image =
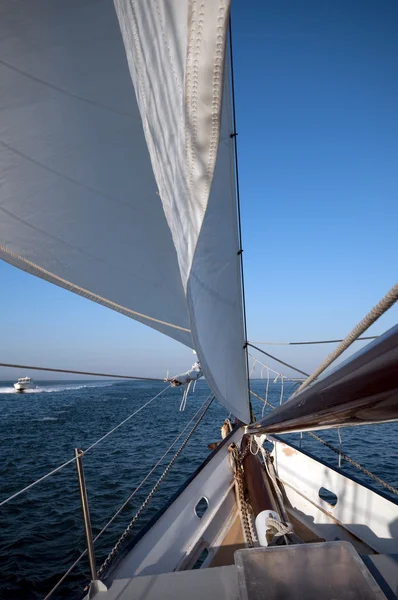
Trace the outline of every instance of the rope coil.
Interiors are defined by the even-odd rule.
[[[267,517],[266,522],[267,529],[267,533],[270,533],[274,539],[290,534],[294,533],[293,524],[287,521],[283,522],[276,519],[272,517]]]

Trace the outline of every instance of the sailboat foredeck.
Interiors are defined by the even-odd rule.
[[[98,595],[95,600],[152,600],[158,597],[195,600],[207,596],[213,598],[239,598],[236,558],[246,546],[243,528],[234,489],[231,485],[230,459],[228,448],[232,442],[239,443],[243,430],[234,430],[212,454],[196,475],[123,558],[105,580],[109,590]],[[398,555],[398,542],[391,533],[389,539],[375,541],[376,537],[373,532],[373,546],[369,541],[369,532],[380,529],[380,512],[382,503],[386,518],[398,523],[398,506],[385,500],[382,496],[365,488],[358,483],[319,462],[314,469],[311,461],[318,462],[275,438],[273,453],[280,481],[284,480],[283,489],[286,511],[296,534],[306,546],[322,547],[336,540],[350,547],[350,553],[363,557],[362,567],[371,572],[388,596],[397,592],[396,559],[394,555]],[[318,491],[326,477],[330,485],[341,480],[348,495],[339,497],[340,504],[350,503],[350,489],[355,489],[354,497],[361,503],[359,496],[363,493],[367,494],[367,526],[366,531],[335,518],[330,507],[328,515],[323,501],[310,494],[310,481],[314,481],[314,490]],[[200,519],[187,520],[187,516],[195,507],[202,493],[208,500],[208,509]],[[306,475],[306,496],[295,491],[293,472],[298,476]],[[180,517],[190,525],[182,533],[179,524]],[[217,503],[211,490],[217,481]],[[368,598],[384,598],[376,585],[376,595]],[[340,505],[340,518],[346,509]],[[282,548],[294,548],[298,546],[290,545]],[[323,477],[318,471],[323,468]],[[365,532],[361,538],[359,531]],[[362,518],[360,509],[357,514]]]

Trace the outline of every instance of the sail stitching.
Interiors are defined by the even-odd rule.
[[[198,9],[197,4],[197,0],[193,0],[191,8],[191,20],[190,33],[188,41],[186,75],[186,93],[187,127],[185,144],[188,166],[188,184],[190,199],[191,203],[194,197],[194,183],[193,179],[194,173],[194,164],[195,146],[197,138],[198,126],[197,108],[198,106],[198,88],[199,70],[198,66],[199,62],[204,16],[204,3],[203,1]],[[197,17],[199,11],[199,19]]]
[[[220,107],[222,96],[222,80],[224,59],[225,37],[227,20],[225,18],[226,9],[222,0],[219,7],[219,13],[217,19],[217,33],[216,54],[213,69],[213,89],[211,125],[211,133],[206,178],[206,185],[202,200],[205,200],[209,193],[211,180],[214,172],[218,148],[220,127]]]

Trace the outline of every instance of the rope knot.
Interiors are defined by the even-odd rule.
[[[275,538],[276,538],[293,533],[293,526],[290,522],[284,521],[280,521],[272,517],[266,517],[266,523],[267,533],[271,534]]]

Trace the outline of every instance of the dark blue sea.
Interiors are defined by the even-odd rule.
[[[15,394],[11,382],[0,384],[1,437],[0,456],[0,502],[74,456],[74,448],[86,448],[165,387],[162,383],[111,381],[70,381],[54,382],[36,381],[36,388],[24,394]],[[0,562],[1,566],[0,597],[5,600],[26,600],[43,598],[85,548],[85,543],[75,465],[72,463],[0,509]],[[182,389],[170,389],[103,441],[83,458],[94,536],[98,533],[164,452],[210,393],[205,382],[201,381],[190,395],[184,412],[179,411]],[[343,451],[398,488],[398,424],[342,429]],[[228,412],[215,401],[206,416],[137,525],[135,535],[208,455],[208,444],[220,439],[219,429]],[[98,565],[102,562],[162,472],[161,464],[143,487],[95,545]],[[58,598],[81,598],[83,589],[89,577],[88,562],[84,558],[53,597]],[[301,447],[337,467],[337,455],[304,433]],[[269,400],[275,404],[279,402],[280,384],[270,383]],[[342,468],[367,483],[372,484],[365,476],[343,462]],[[322,437],[338,446],[337,432],[320,432]],[[253,390],[264,396],[265,381],[252,381]],[[260,417],[262,405],[256,399],[253,405],[256,415]],[[299,445],[301,439],[298,434],[286,437]],[[177,445],[166,458],[163,464],[176,452]],[[285,397],[289,395],[289,385],[285,384]]]

